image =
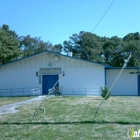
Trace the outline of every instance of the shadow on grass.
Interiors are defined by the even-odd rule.
[[[135,125],[140,124],[140,122],[120,122],[122,121],[116,122],[112,122],[100,121],[102,122],[97,121],[93,122],[95,121],[74,121],[72,122],[1,122],[0,125],[66,125],[70,124],[68,125],[77,124],[113,124],[128,125]]]

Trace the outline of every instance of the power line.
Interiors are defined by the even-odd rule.
[[[132,55],[130,54],[128,58],[122,68],[115,80],[112,85],[108,91],[106,95],[101,102],[96,110],[94,118],[94,123],[96,121],[96,117],[99,110],[101,106],[105,100],[106,98],[109,94],[112,89],[118,80],[121,75],[123,71],[130,59]],[[134,50],[135,50],[135,49],[134,48]]]
[[[46,96],[43,101],[42,101],[38,107],[35,111],[32,118],[31,123],[33,121],[36,115],[37,111],[41,109],[42,110],[43,110],[44,113],[45,109],[43,107],[43,109],[41,107],[46,99],[50,96],[50,94],[54,92],[56,90],[55,87],[58,83],[63,77],[63,73],[62,73],[58,80],[56,82],[50,90],[49,88],[48,95],[46,95]],[[69,68],[73,62],[73,59],[72,59],[69,64],[66,68],[64,72],[66,73],[66,72]]]
[[[116,1],[114,0],[113,1],[109,6],[103,15],[95,26],[93,30],[92,31],[93,33],[94,31],[102,20],[109,10],[114,3]]]

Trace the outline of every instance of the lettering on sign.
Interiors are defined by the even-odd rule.
[[[39,73],[42,74],[49,74],[47,75],[60,74],[61,72],[61,68],[40,68]]]

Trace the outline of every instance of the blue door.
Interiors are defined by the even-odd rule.
[[[138,75],[138,96],[140,96],[140,75]]]
[[[43,95],[47,95],[48,94],[48,90],[54,86],[54,85],[58,80],[58,75],[43,75],[42,82],[42,93]],[[57,84],[55,88],[58,87],[58,84]],[[55,93],[50,93],[53,94]]]

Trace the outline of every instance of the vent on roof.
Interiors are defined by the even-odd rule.
[[[72,52],[68,52],[67,55],[68,56],[72,57]]]

